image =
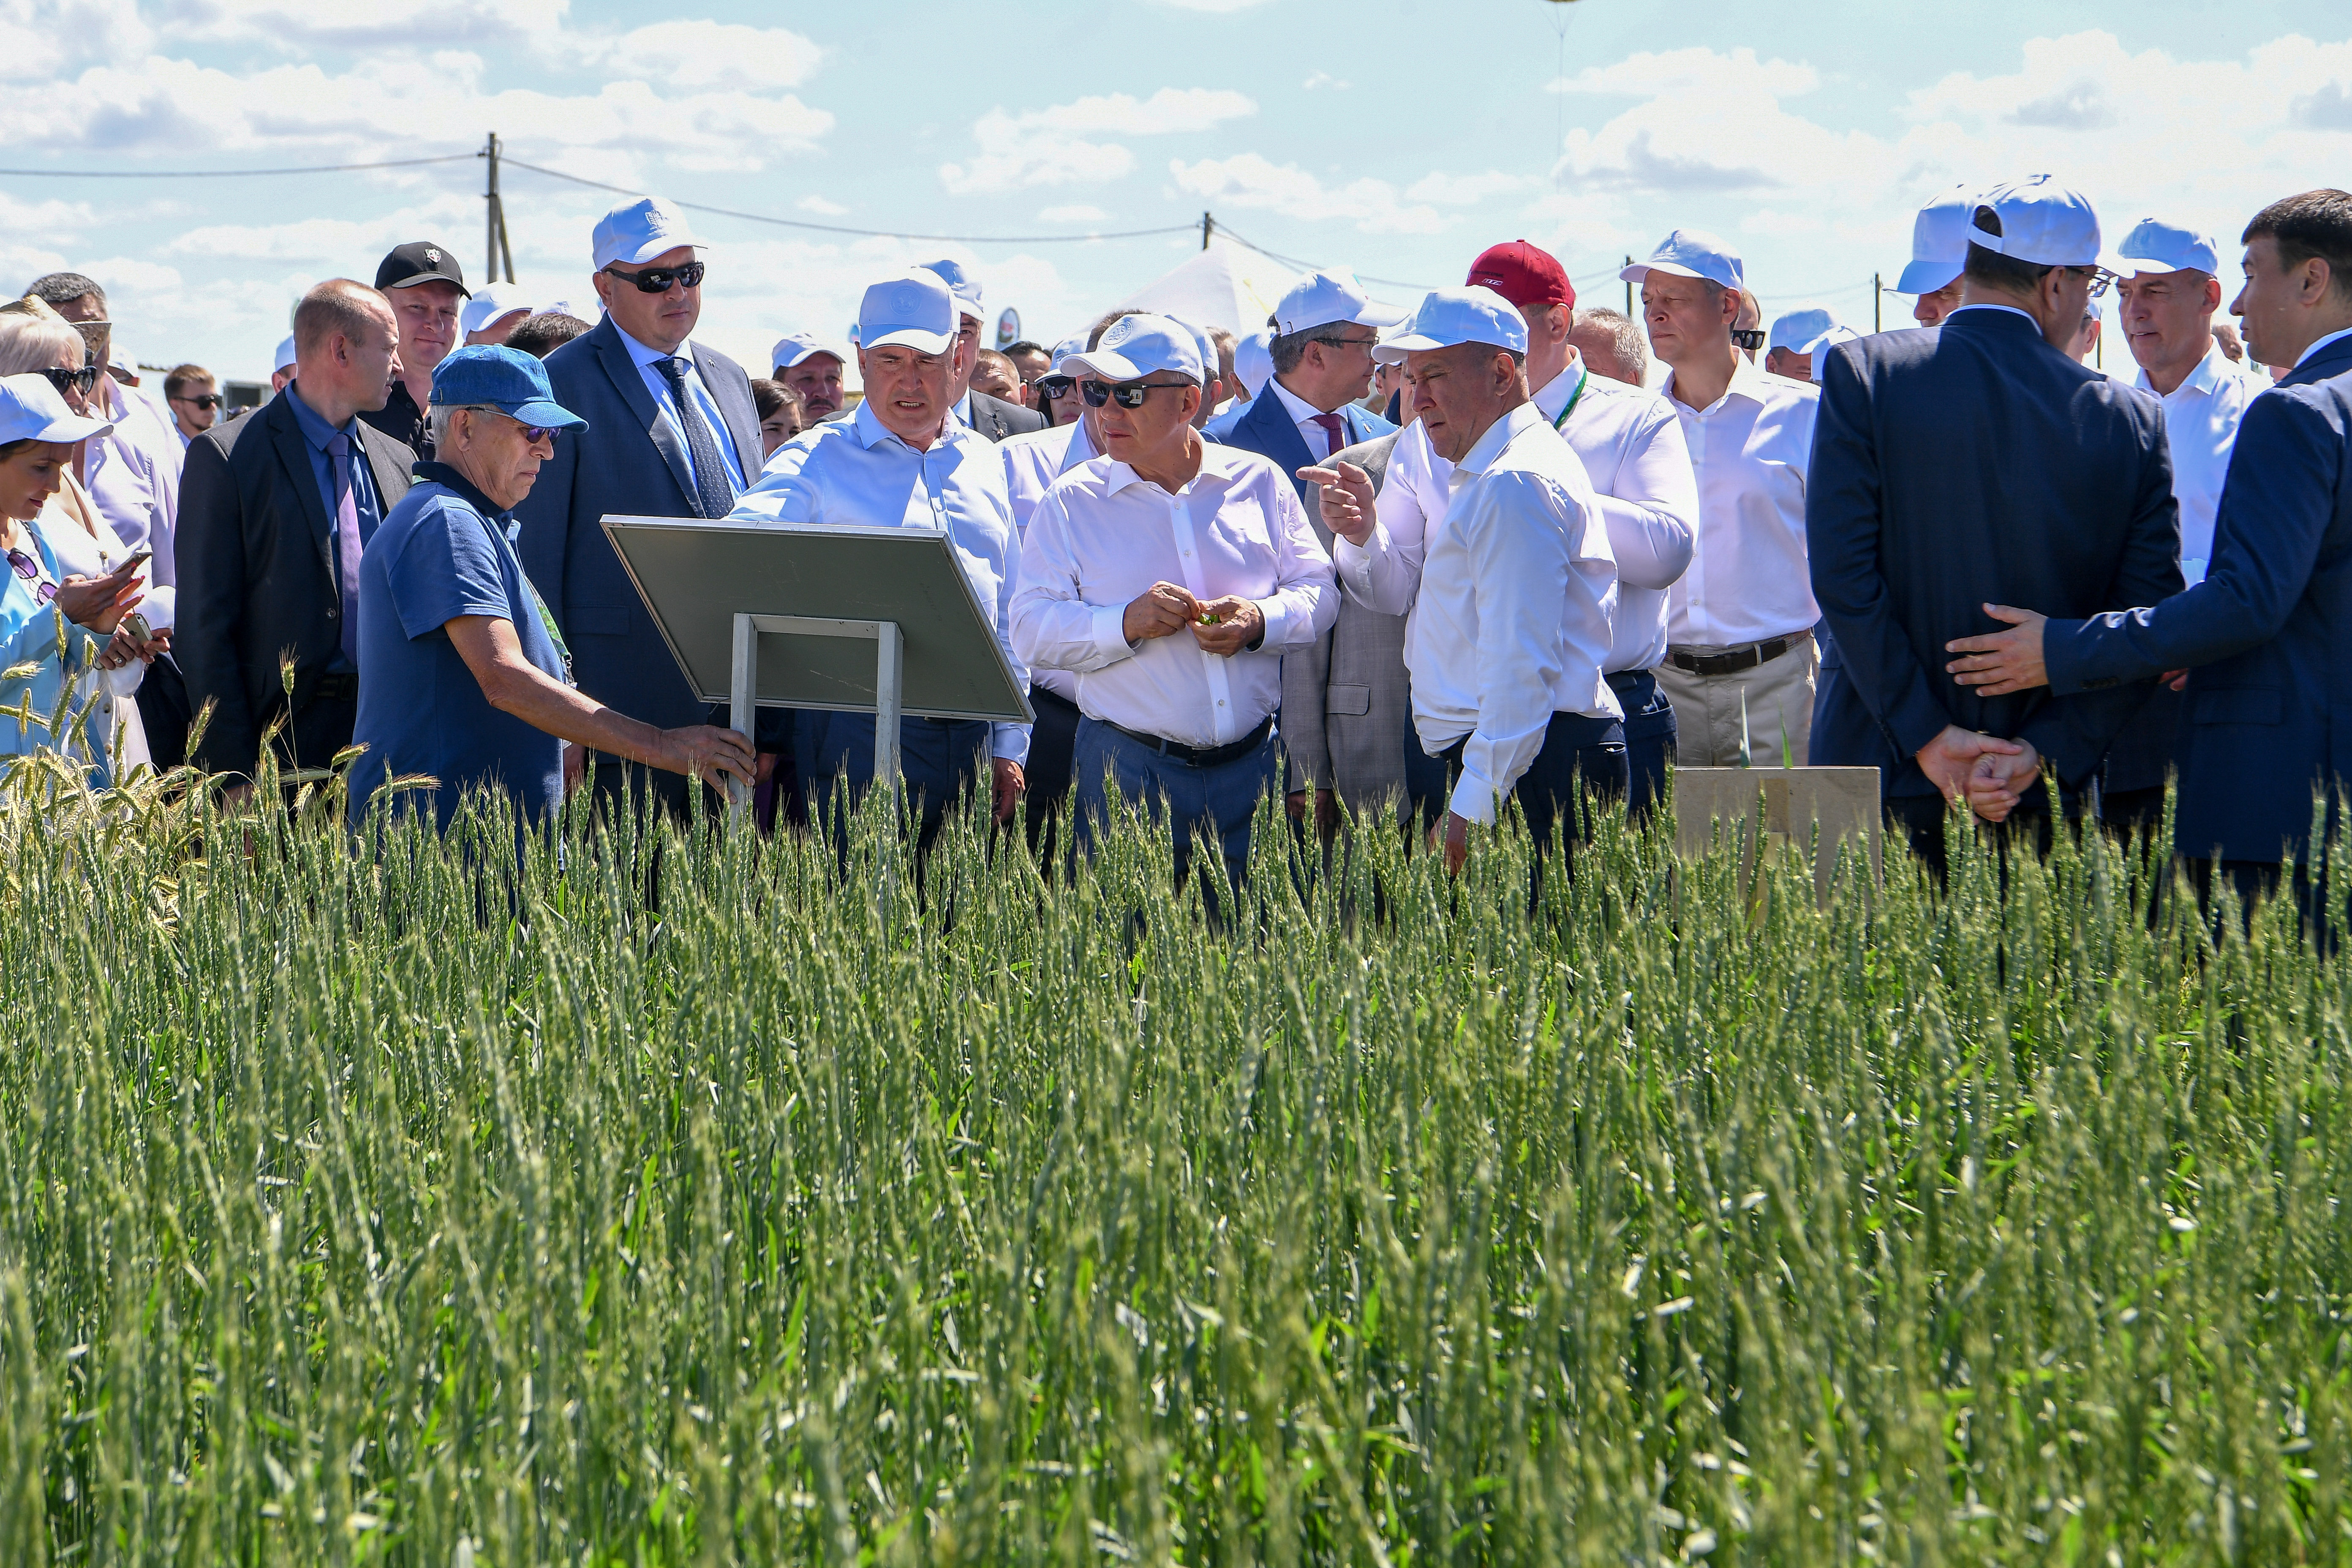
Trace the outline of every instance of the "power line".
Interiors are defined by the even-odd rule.
[[[689,210],[784,227],[863,237],[896,238],[945,243],[981,244],[1052,244],[1132,238],[1192,233],[1195,226],[1191,224],[1115,232],[1044,236],[967,236],[910,233],[901,230],[877,230],[790,219],[687,201],[674,201],[672,205]],[[501,166],[527,171],[587,187],[624,195],[642,194],[631,188],[600,182],[500,155]]]
[[[83,179],[206,178],[236,178],[400,168],[473,160],[481,154],[469,153],[382,162],[249,169],[164,170],[0,169],[0,177],[61,177]]]

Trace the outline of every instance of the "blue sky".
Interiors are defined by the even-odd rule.
[[[1197,223],[1202,209],[1267,249],[1409,284],[1452,283],[1491,240],[1525,235],[1560,254],[1589,301],[1622,301],[1613,264],[1677,225],[1716,230],[1742,251],[1767,309],[1818,300],[1867,328],[1873,272],[1899,270],[1915,207],[1948,184],[2048,171],[2089,191],[2114,236],[2150,214],[2203,226],[2228,244],[2255,206],[2285,192],[2352,180],[2352,22],[2274,4],[2016,6],[1906,15],[1853,3],[1763,7],[1701,0],[1147,0],[762,5],[674,0],[663,8],[558,0],[0,0],[0,167],[118,170],[244,168],[469,152],[496,129],[513,157],[619,185],[813,223],[953,235],[1054,237]],[[195,358],[231,376],[257,376],[301,289],[327,275],[366,276],[392,243],[437,237],[478,273],[484,250],[479,163],[471,161],[404,171],[244,180],[0,179],[0,287],[69,265],[109,284],[121,335],[147,361]],[[784,330],[842,331],[864,283],[907,262],[955,254],[1048,341],[1185,258],[1198,235],[1080,243],[944,244],[810,233],[713,216],[703,338],[752,363]],[[518,272],[543,294],[584,294],[588,228],[611,197],[518,170],[506,178]]]

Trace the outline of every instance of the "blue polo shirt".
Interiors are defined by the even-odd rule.
[[[438,780],[438,787],[407,790],[393,797],[394,812],[431,807],[444,830],[467,794],[481,785],[510,795],[524,823],[537,824],[562,800],[562,740],[492,707],[445,628],[454,617],[478,616],[509,621],[527,660],[557,681],[566,679],[563,662],[506,532],[510,520],[452,468],[426,461],[416,466],[417,482],[378,528],[362,555],[359,613],[360,693],[353,741],[368,749],[350,773],[350,819],[358,825],[386,779],[421,773]]]

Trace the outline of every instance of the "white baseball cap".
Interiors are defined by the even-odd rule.
[[[2214,239],[2185,227],[2149,218],[2140,221],[2101,263],[2109,270],[2126,278],[2139,273],[2158,274],[2183,270],[2193,270],[2217,276],[2221,268],[2219,246]]]
[[[534,314],[547,314],[562,315],[593,326],[603,314],[601,301],[592,297],[583,302],[576,303],[569,300],[559,300],[534,307]]]
[[[1529,341],[1527,324],[1519,310],[1498,292],[1483,285],[1431,290],[1398,332],[1374,347],[1373,357],[1381,363],[1400,363],[1411,353],[1447,348],[1467,343],[1486,344],[1526,355]]]
[[[1234,374],[1252,399],[1260,395],[1274,372],[1270,351],[1270,334],[1264,330],[1241,338],[1236,342],[1234,353]]]
[[[1915,219],[1911,258],[1894,288],[1895,292],[1916,295],[1934,293],[1950,284],[1963,271],[1969,237],[1969,222],[1977,199],[1972,186],[1963,183],[1941,193],[1921,208]]]
[[[1065,339],[1055,345],[1051,353],[1048,374],[1065,374],[1067,361],[1086,351],[1086,341],[1083,334]]]
[[[512,284],[494,285],[476,289],[460,308],[460,330],[467,334],[485,330],[500,319],[518,310],[530,312],[534,308],[525,300]]]
[[[1277,335],[1292,335],[1321,326],[1339,324],[1366,325],[1380,328],[1391,326],[1405,319],[1407,312],[1370,300],[1353,273],[1321,270],[1307,274],[1290,285],[1275,310],[1271,330]]]
[[[1839,324],[1833,313],[1825,307],[1811,306],[1784,313],[1773,321],[1768,338],[1768,349],[1785,349],[1799,353],[1811,353],[1813,344],[1825,339]]]
[[[793,368],[812,357],[821,354],[834,357],[845,367],[851,361],[851,354],[846,349],[821,341],[813,333],[800,332],[786,335],[779,340],[771,351],[770,363],[774,369],[782,370]]]
[[[1213,340],[1205,330],[1181,318],[1170,317],[1192,334],[1202,369],[1204,387],[1207,380],[1222,376],[1222,357]]]
[[[290,334],[278,346],[273,363],[272,374],[293,368],[297,365],[298,353],[296,338]]]
[[[864,292],[858,312],[858,342],[867,352],[888,346],[904,345],[926,354],[942,354],[950,349],[960,327],[958,302],[948,284],[929,269],[915,268],[898,277],[871,285]]]
[[[115,426],[109,421],[75,414],[54,384],[41,373],[29,373],[0,377],[0,446],[23,439],[70,444],[109,432]]]
[[[1691,229],[1676,229],[1664,237],[1648,258],[1622,268],[1619,279],[1638,284],[1651,270],[1710,281],[1728,289],[1744,289],[1744,274],[1740,257],[1720,239],[1706,232]]]
[[[921,264],[921,269],[934,273],[947,283],[958,304],[960,314],[971,317],[984,325],[987,320],[982,286],[963,265],[950,258]]]
[[[2042,174],[1994,186],[1978,198],[1968,236],[1969,242],[2013,259],[2038,266],[2075,267],[2097,265],[2101,256],[2100,230],[2094,208],[2082,194],[2056,184],[2050,175]]]
[[[1094,349],[1071,355],[1066,369],[1073,374],[1088,374],[1114,383],[1136,381],[1157,371],[1183,375],[1198,385],[1206,385],[1198,340],[1191,328],[1169,317],[1150,312],[1122,317],[1108,327]]]
[[[611,209],[597,222],[593,235],[593,264],[598,271],[614,264],[639,265],[680,246],[707,250],[708,246],[693,234],[682,213],[663,198],[647,196]]]

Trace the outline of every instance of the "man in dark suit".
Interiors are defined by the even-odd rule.
[[[190,443],[182,482],[177,544],[180,601],[174,649],[194,707],[213,706],[195,761],[211,772],[239,776],[238,793],[249,788],[265,730],[283,717],[275,750],[283,766],[322,767],[351,743],[357,708],[358,572],[362,551],[378,523],[407,492],[415,457],[409,447],[368,426],[359,416],[383,406],[399,367],[394,315],[381,293],[352,279],[333,279],[312,288],[296,311],[297,377],[281,394],[248,418],[220,423]],[[290,658],[293,680],[289,693],[280,666]]]
[[[746,372],[724,355],[690,340],[700,309],[700,246],[677,211],[656,197],[614,208],[595,226],[593,284],[606,312],[593,331],[555,350],[545,361],[557,400],[590,422],[593,439],[561,442],[518,511],[520,559],[567,638],[580,690],[631,717],[665,730],[713,721],[669,653],[601,527],[604,515],[724,518],[760,468],[759,422]],[[630,790],[650,794],[681,815],[688,805],[686,778],[599,756],[593,783],[601,797],[616,798]],[[762,779],[788,746],[789,721],[782,713],[762,711]],[[567,752],[569,768],[583,760]]]
[[[2080,321],[2098,270],[2097,221],[2085,200],[2040,177],[1989,191],[1974,208],[1962,305],[1937,328],[1870,337],[1827,350],[1805,510],[1811,583],[1841,657],[1822,671],[1823,692],[1810,752],[1813,764],[1878,766],[1885,808],[1926,861],[1941,869],[1945,803],[1966,798],[1986,819],[2046,823],[2051,806],[2038,770],[2047,757],[2070,797],[2095,771],[2113,735],[2152,687],[2145,680],[2096,694],[2059,698],[2044,692],[1990,697],[1937,676],[1948,640],[1985,629],[1987,602],[2038,603],[2076,616],[2153,601],[2179,589],[2179,528],[2160,410],[2154,401],[2072,361],[2058,349]]]
[[[1013,435],[1047,428],[1045,417],[1033,410],[971,389],[971,378],[982,343],[985,321],[981,285],[961,264],[948,258],[923,265],[947,283],[959,306],[958,362],[961,367],[950,388],[953,412],[961,422],[992,442],[1003,442]]]
[[[2245,286],[2231,309],[2243,320],[2250,357],[2291,372],[2245,407],[2217,512],[2210,567],[2203,582],[2163,600],[2135,598],[2140,608],[2054,619],[1996,604],[1986,608],[2014,629],[1951,641],[1951,672],[1965,687],[1997,695],[2042,687],[2063,694],[2103,690],[2185,668],[2187,704],[2179,739],[2175,848],[2204,886],[2218,869],[2247,900],[2275,886],[2283,862],[2309,857],[2315,791],[2327,792],[2329,830],[2341,820],[2336,795],[2352,777],[2352,695],[2342,675],[2352,658],[2352,194],[2329,188],[2283,199],[2260,212],[2242,234]],[[2314,911],[2307,878],[2297,876],[2307,915]]]
[[[1322,271],[1306,275],[1286,291],[1269,321],[1274,375],[1260,395],[1210,421],[1202,431],[1207,437],[1267,457],[1291,478],[1304,505],[1311,484],[1297,477],[1300,469],[1325,463],[1341,449],[1395,431],[1396,425],[1358,405],[1370,387],[1374,366],[1370,353],[1381,328],[1402,321],[1405,312],[1370,301],[1352,275]]]

